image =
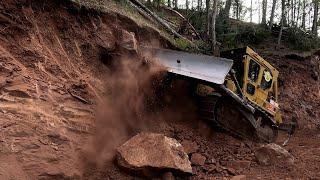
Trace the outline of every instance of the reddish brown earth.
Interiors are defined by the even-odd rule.
[[[168,102],[176,102],[173,106],[163,107],[154,115],[144,110],[144,99],[150,92],[146,88],[144,92],[139,86],[154,87],[147,82],[154,79],[150,76],[159,70],[147,69],[148,75],[136,69],[137,65],[123,66],[115,77],[109,61],[124,59],[134,61],[140,57],[122,50],[118,45],[124,31],[134,33],[139,44],[147,45],[157,40],[159,45],[170,47],[169,43],[160,36],[158,32],[150,28],[140,26],[130,19],[118,14],[85,9],[71,3],[51,0],[45,1],[17,1],[5,0],[0,3],[0,122],[1,129],[0,138],[0,179],[133,179],[135,174],[128,174],[120,170],[112,161],[113,148],[139,131],[143,130],[163,133],[178,140],[188,147],[190,159],[195,152],[194,159],[197,165],[193,165],[194,174],[190,179],[229,178],[235,175],[246,175],[248,179],[283,179],[287,178],[298,179],[319,178],[320,156],[319,110],[320,100],[319,81],[313,80],[310,62],[310,58],[302,61],[288,59],[281,55],[267,53],[262,49],[257,50],[281,71],[280,77],[282,81],[280,101],[283,109],[284,120],[289,121],[294,117],[298,120],[299,126],[297,132],[286,148],[297,160],[292,168],[281,164],[274,166],[261,166],[256,163],[253,153],[258,144],[243,140],[236,139],[197,120],[194,115],[194,107],[182,91],[173,91],[173,96],[163,97]],[[113,95],[121,99],[120,104],[107,100]],[[278,140],[280,145],[285,138],[285,134],[281,134]],[[127,120],[118,122],[123,117]]]

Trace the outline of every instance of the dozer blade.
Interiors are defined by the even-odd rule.
[[[158,61],[167,68],[169,72],[184,76],[193,78],[217,84],[223,84],[227,75],[230,70],[232,66],[233,62],[232,60],[218,57],[203,55],[193,54],[184,52],[165,49],[143,48],[143,52],[146,57],[152,58]]]

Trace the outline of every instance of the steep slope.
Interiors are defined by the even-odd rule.
[[[15,179],[31,179],[51,177],[71,177],[79,175],[82,167],[81,153],[93,133],[96,118],[97,104],[102,101],[105,93],[105,77],[110,70],[106,65],[114,58],[121,55],[118,45],[124,35],[130,36],[132,31],[141,44],[146,43],[155,43],[165,46],[169,44],[158,32],[150,28],[140,26],[129,18],[113,12],[101,12],[83,7],[68,1],[57,1],[53,0],[43,1],[14,1],[8,0],[0,2],[0,67],[1,101],[0,105],[1,113],[1,158],[1,179],[6,179],[11,177]],[[15,169],[19,172],[15,174]]]
[[[131,61],[141,60],[135,50],[122,49],[122,43],[158,46],[166,48],[172,48],[171,44],[155,29],[137,22],[121,13],[116,13],[116,10],[98,10],[87,8],[76,3],[55,0],[37,1],[20,0],[16,1],[5,0],[0,3],[0,125],[0,179],[134,179],[136,174],[128,174],[117,168],[112,161],[113,147],[129,137],[121,135],[134,135],[140,128],[149,131],[163,133],[180,141],[185,146],[194,148],[188,155],[201,154],[206,159],[203,165],[193,165],[194,175],[189,179],[229,178],[235,175],[244,174],[250,179],[265,178],[310,178],[319,176],[319,131],[317,127],[319,116],[319,81],[312,79],[312,67],[309,59],[319,58],[314,56],[302,61],[298,61],[286,58],[283,54],[277,55],[278,50],[258,48],[258,52],[269,60],[279,68],[282,82],[281,104],[286,122],[296,117],[300,126],[297,133],[286,148],[296,157],[295,167],[285,167],[281,164],[274,166],[260,166],[255,162],[254,151],[259,144],[237,139],[198,120],[194,113],[195,108],[188,98],[183,85],[173,88],[170,96],[163,98],[172,104],[164,107],[152,116],[148,114],[141,114],[145,100],[153,105],[154,101],[146,98],[150,91],[146,88],[158,83],[157,79],[150,79],[152,74],[160,70],[157,68],[140,71],[140,65]],[[118,69],[114,69],[123,58],[128,61]],[[285,134],[281,134],[278,143],[281,144],[285,138]],[[150,119],[154,122],[140,123],[141,119]],[[102,120],[108,119],[107,123],[98,124]],[[138,125],[138,129],[130,128]],[[126,120],[118,122],[119,118]]]

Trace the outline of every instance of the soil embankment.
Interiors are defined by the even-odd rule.
[[[172,46],[157,31],[147,27],[142,27],[129,18],[118,14],[98,11],[81,7],[68,1],[15,1],[5,0],[0,3],[0,132],[0,179],[102,179],[106,178],[117,179],[132,179],[132,175],[124,173],[109,160],[115,146],[140,130],[159,132],[176,139],[192,149],[189,155],[196,154],[206,158],[204,164],[193,165],[194,175],[190,179],[225,177],[243,174],[252,179],[263,178],[291,178],[296,179],[318,177],[320,161],[319,128],[319,81],[315,80],[310,60],[316,58],[316,56],[300,61],[273,54],[265,54],[266,59],[271,61],[280,70],[281,87],[280,104],[283,110],[284,120],[289,121],[294,117],[299,122],[299,129],[286,148],[296,159],[294,167],[285,167],[281,165],[264,167],[256,163],[253,153],[258,144],[237,139],[209,127],[193,116],[194,107],[187,98],[184,83],[172,89],[170,96],[161,96],[167,102],[173,102],[171,106],[161,106],[161,111],[150,108],[159,102],[154,99],[160,81],[157,77],[161,76],[161,66],[147,66],[137,52],[119,47],[121,43],[135,44],[127,39],[134,37],[139,45],[155,44],[167,48]],[[286,136],[282,134],[279,139],[280,144]],[[259,50],[263,54],[263,50]]]

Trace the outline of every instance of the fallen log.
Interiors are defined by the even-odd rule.
[[[203,40],[203,39],[200,35],[196,30],[194,27],[182,14],[175,10],[166,6],[163,6],[165,9],[174,13],[184,21],[187,23],[187,24],[196,35],[199,39]]]
[[[144,11],[136,5],[130,1],[129,0],[130,5],[134,7],[139,13],[147,19],[154,23],[156,23],[158,22],[154,20],[148,13]]]
[[[147,13],[149,15],[156,21],[163,26],[171,33],[176,37],[180,38],[185,40],[191,44],[194,45],[190,40],[184,37],[180,34],[178,33],[172,28],[160,17],[153,12],[140,2],[137,0],[128,0],[136,6],[134,6],[139,12],[143,11]]]

